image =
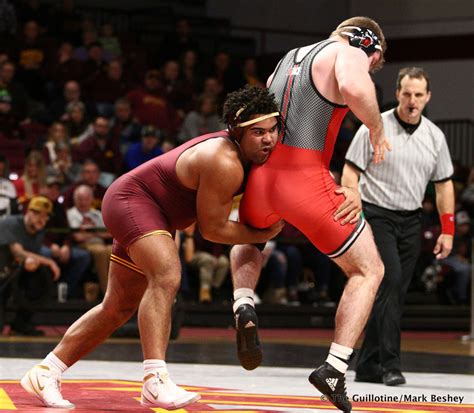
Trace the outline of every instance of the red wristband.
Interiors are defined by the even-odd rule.
[[[445,213],[440,216],[441,226],[441,232],[444,234],[450,235],[454,235],[455,233],[455,225],[454,214],[450,213]]]

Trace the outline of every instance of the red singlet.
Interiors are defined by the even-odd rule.
[[[342,225],[333,219],[333,214],[345,198],[334,193],[338,187],[329,173],[329,166],[340,125],[348,110],[346,106],[334,104],[323,97],[316,88],[311,75],[311,71],[313,60],[319,51],[335,42],[330,40],[321,42],[304,49],[295,49],[286,54],[277,66],[270,88],[279,103],[284,126],[280,133],[280,141],[265,164],[252,166],[241,203],[239,213],[241,221],[258,228],[267,227],[282,218],[298,228],[322,252],[333,258],[342,255],[353,243],[364,227],[365,222],[362,218],[358,223]]]

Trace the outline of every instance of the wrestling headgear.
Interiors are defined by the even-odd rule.
[[[278,111],[274,112],[260,116],[260,117],[256,118],[243,122],[240,121],[240,117],[241,113],[245,110],[247,106],[245,104],[243,107],[238,110],[234,118],[234,123],[233,128],[238,127],[243,127],[260,122],[260,121],[273,117],[277,117],[281,114]]]
[[[378,50],[382,53],[382,47],[379,39],[375,33],[371,30],[366,28],[354,26],[346,26],[341,29],[345,29],[341,33],[341,35],[345,35],[348,37],[349,43],[351,46],[359,48],[363,50],[369,57]]]

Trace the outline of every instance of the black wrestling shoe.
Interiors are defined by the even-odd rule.
[[[346,393],[345,380],[345,375],[337,370],[325,361],[322,365],[312,372],[308,379],[311,384],[316,387],[316,389],[326,396],[327,400],[340,410],[346,413],[352,412],[352,406]]]
[[[247,304],[242,304],[237,309],[234,315],[235,321],[238,357],[243,368],[247,370],[252,370],[258,367],[262,361],[262,353],[258,336],[258,319],[254,307]]]

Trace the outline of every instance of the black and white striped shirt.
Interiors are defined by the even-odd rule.
[[[421,123],[412,134],[408,133],[396,118],[392,109],[382,114],[385,135],[392,145],[392,151],[385,154],[385,160],[377,165],[372,162],[373,154],[373,149],[370,143],[368,127],[362,125],[354,137],[346,154],[346,161],[361,171],[359,186],[362,200],[381,207],[397,211],[412,211],[421,207],[427,184],[431,181],[440,182],[450,179],[453,173],[453,167],[449,151],[444,134],[433,122],[422,116]]]

